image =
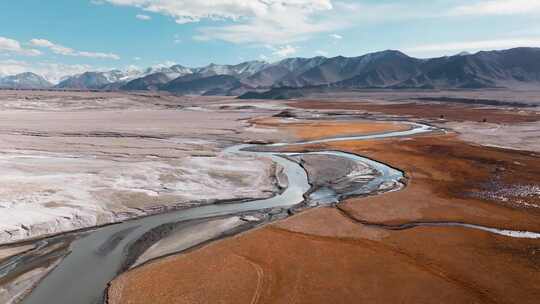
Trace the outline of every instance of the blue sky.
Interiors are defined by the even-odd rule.
[[[247,60],[275,61],[285,57],[338,56],[357,56],[369,52],[396,48],[414,57],[432,57],[468,51],[499,49],[521,46],[540,46],[540,0],[434,0],[430,1],[362,0],[217,0],[210,1],[172,0],[19,0],[0,2],[0,74],[11,74],[23,71],[35,71],[55,81],[64,75],[89,70],[167,65],[177,63],[189,66],[200,66],[212,63],[236,63]]]

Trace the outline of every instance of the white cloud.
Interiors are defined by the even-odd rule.
[[[154,63],[156,64],[152,65],[152,68],[167,68],[178,64],[174,61],[170,60],[167,60],[163,62]]]
[[[218,39],[236,43],[248,43],[252,42],[278,44],[288,43],[306,39],[312,35],[318,33],[331,32],[340,26],[341,22],[337,19],[329,20],[320,14],[331,12],[334,7],[331,0],[224,0],[202,1],[178,0],[105,0],[116,5],[137,7],[143,10],[170,16],[179,24],[198,22],[205,19],[212,20],[229,20],[235,23],[213,27],[205,27],[200,30],[200,34],[193,38],[200,40]]]
[[[316,35],[328,35],[337,41],[343,37],[336,33],[343,29],[360,25],[360,24],[422,19],[451,18],[467,15],[491,15],[540,13],[540,0],[453,0],[425,1],[425,3],[410,3],[396,0],[387,1],[333,0],[210,0],[201,1],[185,0],[99,0],[114,5],[136,7],[143,12],[150,12],[169,16],[180,24],[210,20],[228,21],[217,25],[198,27],[198,34],[192,38],[201,41],[216,39],[234,43],[268,44],[279,45],[296,43],[307,40]]]
[[[23,48],[20,43],[16,40],[0,36],[0,53],[12,53],[21,55],[32,56],[37,56],[41,54],[40,50]]]
[[[21,61],[13,60],[9,59],[7,60],[0,60],[0,76],[2,76],[13,75],[22,73],[26,71],[24,65],[25,63]]]
[[[454,42],[435,44],[430,44],[420,45],[405,49],[405,52],[412,53],[421,53],[453,54],[462,51],[471,51],[490,50],[505,49],[517,47],[540,47],[540,38],[536,37],[523,37],[521,38],[512,38],[504,39],[486,40],[470,41]]]
[[[111,53],[94,52],[82,51],[78,51],[71,48],[56,44],[48,40],[44,39],[32,39],[30,42],[33,46],[50,49],[53,53],[66,56],[86,57],[91,58],[108,59],[112,59],[117,60],[121,58],[118,55]]]
[[[296,47],[289,45],[275,47],[268,45],[267,47],[272,50],[272,55],[278,57],[288,57],[296,53],[297,53],[298,49]]]
[[[458,6],[450,10],[450,15],[504,15],[525,14],[536,13],[540,12],[540,1],[536,0],[489,0],[487,1],[481,1],[474,3],[470,3]]]
[[[147,21],[152,19],[151,16],[143,14],[138,14],[137,13],[136,18],[140,20]]]
[[[132,59],[136,61],[139,61],[143,59],[140,57],[133,57]]]
[[[314,52],[316,53],[315,54],[319,56],[323,56],[326,57],[328,56],[328,52],[322,50],[318,50]]]
[[[24,61],[12,60],[0,60],[0,75],[13,75],[25,72],[32,72],[42,76],[49,81],[53,83],[57,83],[67,76],[82,73],[89,70],[95,70],[92,66],[86,65],[70,65],[51,62],[47,62],[29,63]]]
[[[126,71],[140,71],[141,69],[142,68],[137,65],[128,65],[123,69]]]
[[[137,7],[146,11],[158,13],[171,16],[175,19],[177,23],[182,23],[196,22],[205,19],[221,20],[226,19],[238,20],[240,18],[264,15],[270,13],[272,9],[276,7],[296,9],[299,8],[305,11],[313,11],[332,8],[331,0],[224,0],[202,1],[178,0],[103,0],[116,5]]]

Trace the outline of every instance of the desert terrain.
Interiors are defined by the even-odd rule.
[[[81,287],[94,291],[79,295],[82,303],[342,303],[457,303],[535,303],[540,295],[540,100],[538,92],[485,91],[470,91],[368,91],[308,97],[297,100],[238,100],[231,97],[184,97],[154,93],[119,93],[2,91],[0,109],[0,185],[0,303],[39,303],[44,300],[67,304]],[[104,277],[88,274],[91,268],[71,265],[86,259],[84,247],[95,251],[91,257],[95,264],[111,268]],[[51,293],[66,280],[74,282],[64,296]],[[87,285],[68,279],[76,272]]]

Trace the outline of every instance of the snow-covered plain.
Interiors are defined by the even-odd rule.
[[[36,237],[105,224],[173,209],[225,200],[271,197],[278,189],[275,178],[276,167],[268,158],[255,158],[225,155],[219,151],[227,146],[275,134],[250,131],[248,120],[260,114],[261,109],[252,112],[214,109],[208,106],[213,100],[195,101],[181,97],[167,96],[148,96],[107,93],[61,92],[2,92],[0,98],[0,143],[0,244],[14,242]],[[205,111],[192,110],[200,108]]]
[[[125,161],[78,157],[73,155],[45,154],[2,154],[0,160],[0,242],[10,242],[43,235],[109,223],[162,210],[187,206],[194,203],[208,203],[221,199],[237,199],[269,196],[273,191],[273,167],[269,161],[261,159],[246,159],[228,156],[208,157],[186,157],[175,160],[150,160]]]

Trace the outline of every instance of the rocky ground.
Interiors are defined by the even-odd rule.
[[[299,303],[391,303],[536,303],[540,292],[540,240],[515,238],[464,227],[438,226],[422,226],[422,223],[468,223],[487,227],[540,232],[540,169],[540,159],[534,147],[534,133],[514,134],[529,138],[517,141],[504,138],[505,132],[496,134],[488,141],[481,141],[483,129],[468,130],[471,124],[493,124],[510,128],[525,128],[537,133],[538,114],[536,109],[480,108],[476,106],[408,103],[401,106],[393,104],[383,96],[381,102],[348,99],[337,102],[306,100],[288,103],[293,107],[308,111],[317,111],[322,118],[331,113],[354,113],[360,119],[384,119],[400,117],[460,130],[410,137],[379,140],[337,142],[289,148],[289,151],[339,150],[363,155],[404,170],[408,178],[407,187],[400,191],[363,198],[351,198],[336,206],[313,209],[258,229],[216,242],[195,250],[157,260],[119,276],[112,284],[109,293],[109,303]],[[359,128],[358,122],[325,121],[321,137],[340,136],[344,130]],[[280,120],[271,123],[301,138],[313,139],[319,124],[291,127]],[[256,127],[263,128],[268,125],[263,121]],[[491,147],[494,142],[507,148]],[[338,124],[336,129],[327,124]]]

